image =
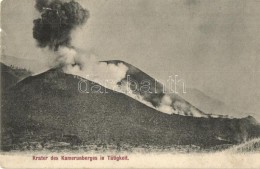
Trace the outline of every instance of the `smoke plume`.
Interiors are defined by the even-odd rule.
[[[74,1],[66,2],[59,0],[36,0],[35,8],[41,13],[41,17],[33,21],[34,25],[33,30],[33,36],[37,41],[39,47],[48,47],[53,50],[58,50],[59,46],[64,46],[71,47],[71,34],[72,30],[79,26],[83,25],[87,20],[89,16],[89,12],[85,9],[78,3]]]
[[[174,113],[174,111],[171,105],[172,104],[172,100],[170,96],[165,94],[162,98],[161,100],[160,107],[159,105],[158,110],[165,113],[170,114]]]
[[[98,83],[108,88],[113,89],[117,89],[117,83],[124,78],[128,69],[123,63],[118,65],[112,64],[108,64],[104,62],[100,62],[96,60],[95,56],[91,55],[84,54],[80,52],[71,44],[72,36],[72,31],[86,22],[89,17],[89,12],[85,9],[78,3],[74,1],[48,0],[36,0],[35,8],[39,11],[42,17],[33,21],[34,25],[33,30],[33,36],[37,41],[39,47],[43,48],[47,48],[54,54],[53,58],[48,58],[51,67],[61,67],[65,73],[76,75],[83,77]],[[109,83],[107,82],[109,79]]]
[[[73,48],[62,47],[56,52],[57,57],[58,56],[54,62],[54,66],[59,64],[62,65],[63,71],[66,73],[76,75],[92,81],[102,85],[103,86],[113,90],[118,90],[118,86],[117,83],[121,81],[124,77],[125,78],[128,67],[122,63],[120,63],[116,65],[112,63],[100,62],[97,59],[95,55],[91,54],[90,56],[86,55],[86,53],[82,53],[78,51]]]

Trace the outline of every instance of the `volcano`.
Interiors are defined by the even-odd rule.
[[[24,149],[24,145],[27,147],[36,142],[43,148],[47,146],[50,142],[63,142],[79,146],[97,144],[142,146],[146,145],[155,146],[194,145],[204,148],[228,144],[236,144],[260,136],[260,127],[253,117],[238,119],[184,116],[176,114],[166,114],[158,111],[122,93],[110,90],[93,82],[74,75],[66,74],[61,69],[53,69],[35,76],[30,76],[11,87],[7,94],[2,96],[1,119],[2,128],[1,147],[3,150]],[[100,86],[101,91],[107,91],[107,93],[97,93],[93,92],[85,93],[79,92],[78,85],[82,80],[88,87]]]

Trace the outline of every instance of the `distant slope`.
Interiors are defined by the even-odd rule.
[[[187,88],[187,93],[184,94],[180,93],[180,96],[184,98],[186,100],[190,102],[190,103],[204,112],[206,112],[210,114],[225,115],[223,116],[227,115],[233,117],[239,118],[246,117],[246,115],[250,115],[257,119],[259,122],[260,120],[260,116],[259,109],[258,111],[256,107],[255,110],[257,111],[253,112],[239,108],[239,106],[235,105],[228,105],[221,101],[214,98],[208,96],[200,90],[192,88]],[[249,105],[252,106],[254,105]]]
[[[4,64],[0,62],[1,78],[1,87],[2,91],[4,91],[10,87],[11,87],[16,84],[19,80],[23,80],[22,79],[31,75],[31,72],[28,71],[24,69],[16,68],[11,67]]]
[[[45,69],[46,67],[43,60],[39,57],[38,56],[38,60],[29,59],[25,58],[23,58],[7,55],[1,55],[0,60],[0,62],[4,63],[6,65],[13,65],[17,66],[21,68],[25,68],[30,70],[31,71],[40,71]]]
[[[73,135],[83,142],[96,144],[101,143],[115,144],[146,145],[154,145],[158,146],[173,145],[187,145],[194,144],[202,147],[206,147],[223,144],[235,144],[251,138],[260,137],[260,126],[254,123],[251,118],[237,119],[209,118],[199,118],[176,115],[170,115],[159,112],[123,94],[100,87],[101,91],[105,90],[109,93],[79,93],[78,88],[79,78],[75,76],[66,74],[57,70],[51,70],[44,73],[26,78],[11,88],[7,95],[4,96],[2,107],[1,127],[2,131],[2,147],[32,140],[36,140],[42,142],[49,139],[50,134],[57,139],[61,138],[65,135]],[[92,87],[98,84],[85,80],[86,86]]]
[[[186,91],[188,92],[184,93],[179,93],[181,97],[188,101],[193,105],[197,107],[204,112],[206,112],[210,114],[223,115],[223,116],[227,115],[239,118],[244,117],[241,112],[227,105],[223,102],[207,95],[201,91],[197,89],[193,88],[187,88]]]

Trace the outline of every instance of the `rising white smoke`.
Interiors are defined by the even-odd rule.
[[[130,87],[130,83],[126,82],[127,83],[122,83],[120,86],[118,91],[125,94],[130,97],[135,99],[149,107],[154,108],[152,109],[156,109],[152,104],[144,99],[144,97],[137,93],[133,91]]]
[[[174,113],[174,111],[172,107],[172,100],[170,96],[168,95],[164,95],[162,99],[161,100],[160,107],[159,105],[158,110],[165,113],[170,114]]]
[[[54,62],[55,65],[61,65],[64,72],[70,74],[76,75],[86,79],[90,80],[99,84],[107,88],[114,90],[116,90],[118,87],[117,83],[121,81],[124,77],[125,78],[128,67],[122,63],[120,63],[116,65],[112,63],[100,62],[96,59],[96,56],[92,54],[89,57],[85,54],[77,52],[74,48],[62,47],[60,47],[56,54],[57,57]]]

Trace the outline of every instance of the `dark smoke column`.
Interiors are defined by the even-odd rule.
[[[52,50],[56,51],[61,46],[71,47],[71,34],[72,30],[79,26],[83,25],[87,20],[89,16],[89,12],[85,9],[78,3],[74,1],[66,2],[59,0],[36,0],[35,8],[41,13],[41,18],[37,19],[33,21],[34,25],[33,30],[33,36],[37,41],[39,47],[48,47]]]

